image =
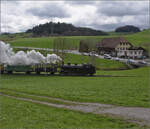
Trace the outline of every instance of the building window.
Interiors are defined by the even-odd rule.
[[[136,50],[135,53],[136,54],[137,54]]]

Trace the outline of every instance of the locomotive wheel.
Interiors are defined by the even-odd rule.
[[[4,73],[3,69],[1,72],[0,70],[0,74],[3,74]]]
[[[37,71],[36,74],[40,74],[40,71]]]
[[[53,72],[49,73],[52,75],[55,73]]]
[[[30,74],[30,71],[27,71],[26,74]]]
[[[93,74],[91,73],[88,75],[93,76]]]

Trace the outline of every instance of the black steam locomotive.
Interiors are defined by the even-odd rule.
[[[0,65],[0,72],[3,73],[8,73],[10,74],[16,72],[25,72],[26,74],[37,73],[35,74],[40,74],[44,73],[54,75],[52,74],[58,73],[60,75],[92,75],[96,73],[96,69],[95,66],[94,66],[90,64],[73,64],[67,63],[69,64],[63,64],[59,65],[53,64],[42,64],[26,65]]]
[[[69,64],[63,65],[61,67],[60,74],[63,75],[94,75],[92,74],[96,73],[96,69],[93,65],[89,64],[82,64],[76,65],[78,64],[73,64],[67,63]]]

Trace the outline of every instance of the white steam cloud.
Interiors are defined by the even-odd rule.
[[[46,58],[43,54],[42,54],[39,52],[34,51],[36,50],[26,51],[28,52],[20,51],[16,52],[18,53],[14,53],[13,49],[11,48],[9,44],[3,43],[5,42],[0,41],[0,64],[15,65],[30,65],[40,63],[52,63],[54,64],[61,61],[62,59],[58,56],[55,54],[47,54]]]

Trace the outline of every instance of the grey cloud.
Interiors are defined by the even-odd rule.
[[[110,31],[114,30],[118,27],[126,25],[134,25],[138,27],[140,27],[140,29],[149,28],[149,15],[148,6],[147,2],[144,1],[140,3],[135,1],[130,3],[129,1],[124,1],[114,2],[110,1],[106,2],[102,1],[67,1],[58,3],[56,2],[47,2],[47,4],[43,2],[37,4],[37,6],[23,2],[16,1],[9,2],[9,1],[4,2],[2,6],[4,8],[1,13],[1,22],[6,24],[2,26],[2,30],[7,30],[11,32],[23,31],[30,28],[34,25],[34,26],[38,24],[43,23],[44,20],[49,20],[48,18],[56,17],[64,22],[68,22],[67,20],[69,19],[69,22],[73,24],[77,26],[86,27],[90,27],[99,30]],[[84,8],[84,5],[91,5],[96,7],[97,8],[97,12],[93,13],[93,17],[89,18],[90,17],[89,15],[85,16],[86,14],[87,13],[83,13],[83,18],[81,17],[83,12],[88,10],[88,8]],[[79,8],[78,7],[81,9],[81,13],[75,18],[77,19],[72,19],[72,18],[74,14],[71,14],[72,10],[72,7],[74,10]],[[32,20],[32,16],[36,16],[37,17]],[[6,8],[6,12],[4,6],[8,8]],[[7,23],[10,26],[6,26]],[[72,15],[72,17],[69,16]],[[65,9],[66,6],[66,11]],[[46,19],[41,19],[44,18]],[[105,21],[106,18],[106,23]],[[19,22],[22,21],[24,22]]]
[[[149,23],[148,19],[144,18],[146,17],[137,16],[137,18],[135,15],[134,19],[137,19],[135,21],[133,20],[129,21],[131,20],[124,22],[120,20],[119,19],[117,23],[100,24],[94,24],[94,23],[90,25],[93,26],[94,29],[98,29],[108,31],[113,31],[117,28],[121,26],[130,25],[136,26],[140,28],[140,29],[144,29],[149,28]]]
[[[26,12],[31,14],[40,18],[53,18],[57,17],[58,18],[63,18],[71,16],[65,11],[66,10],[62,7],[61,6],[61,5],[52,4],[48,4],[44,6],[39,8],[35,7],[27,10]]]
[[[149,24],[148,21],[144,20],[142,20],[142,22],[140,17],[137,17],[136,22],[132,21],[125,22],[121,22],[108,24],[99,24],[101,25],[97,24],[94,24],[90,25],[94,27],[93,28],[107,31],[113,31],[117,28],[121,26],[130,25],[136,26],[140,28],[140,29],[144,29],[149,28]]]
[[[138,26],[142,29],[149,28],[149,21],[150,23],[149,19],[149,15],[137,15],[139,16],[134,16],[134,19],[137,19],[132,23]]]
[[[95,5],[96,3],[96,1],[92,1],[84,0],[77,0],[75,1],[68,1],[64,2],[70,5],[74,5],[78,6],[83,5]]]
[[[92,28],[96,30],[110,31],[112,31],[116,29],[118,27],[124,25],[122,24],[117,24],[119,23],[113,24],[101,24],[103,25],[93,23],[91,24],[86,24],[85,26],[85,23],[81,22],[82,23],[78,22],[74,24],[77,26],[82,27],[84,27],[82,26]]]
[[[93,23],[89,23],[86,21],[79,21],[75,23],[77,26],[85,26],[93,28],[97,30],[112,31],[113,31],[117,28],[121,26],[129,25],[133,25],[139,27],[140,29],[144,29],[149,28],[149,20],[147,14],[146,16],[142,16],[141,15],[137,16],[133,16],[133,18],[131,20],[125,21],[122,20],[123,17],[117,17],[117,22],[115,23],[110,23],[112,22],[105,24],[107,23],[95,23],[95,21],[91,22]],[[135,19],[137,20],[134,20]]]
[[[2,0],[2,4],[3,2],[10,5],[18,5],[19,3],[19,1],[13,0]]]
[[[123,23],[118,23],[114,24],[102,24],[104,25],[93,24],[93,28],[107,31],[113,31],[117,28],[121,26],[122,26],[126,25]]]
[[[129,2],[125,1],[127,2],[124,1],[120,2],[122,1],[118,2],[119,1],[115,2],[117,1],[112,2],[108,1],[110,2],[101,2],[101,3],[98,7],[97,5],[98,10],[97,8],[97,13],[102,14],[100,15],[113,16],[117,16],[121,17],[119,16],[135,15],[143,15],[148,14],[149,9],[148,5],[148,1],[147,4],[146,6],[146,3],[143,7],[141,2],[141,6],[137,1],[132,2],[134,1],[131,2],[127,1]]]

